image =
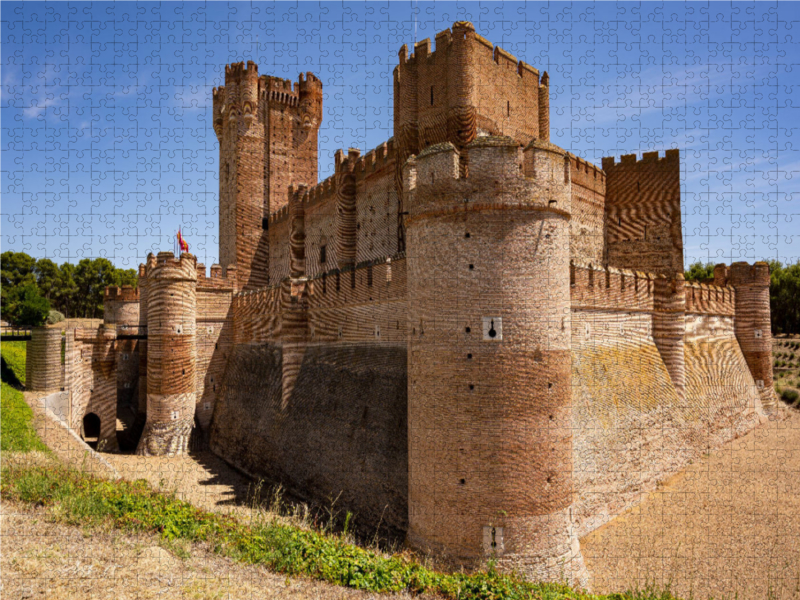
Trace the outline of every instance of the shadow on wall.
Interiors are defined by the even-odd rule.
[[[294,390],[286,407],[282,407],[282,350],[277,344],[237,345],[230,359],[211,429],[211,449],[232,465],[271,484],[281,483],[292,498],[323,507],[335,506],[342,516],[348,511],[353,513],[353,529],[356,534],[393,539],[403,537],[407,528],[407,352],[405,346],[382,344],[314,345],[307,349]]]

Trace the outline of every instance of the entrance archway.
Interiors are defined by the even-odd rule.
[[[98,415],[94,413],[89,413],[83,418],[82,435],[83,439],[91,448],[97,450],[98,440],[99,442],[101,421]]]

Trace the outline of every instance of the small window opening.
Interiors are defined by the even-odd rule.
[[[371,287],[373,284],[373,268],[371,264],[367,269],[367,285]]]
[[[468,359],[472,359],[472,354],[470,353],[468,353],[467,356]]]
[[[469,232],[466,232],[465,234],[465,238],[470,238],[471,236]]]
[[[469,384],[469,388],[470,390],[474,390],[474,386],[475,388],[474,384]]]
[[[320,245],[320,259],[319,259],[321,264],[325,264],[327,259],[327,247],[326,245],[322,245],[321,247]]]
[[[466,333],[470,333],[471,332],[471,328],[470,327],[466,327],[465,330]]]
[[[507,101],[507,116],[510,116],[510,101]]]
[[[324,295],[326,292],[326,275],[327,274],[323,273],[322,278],[322,291]]]
[[[340,290],[340,274],[338,273],[336,273],[336,278],[335,287],[337,292],[341,291]]]
[[[460,485],[465,485],[466,481],[466,480],[462,478],[461,480],[460,478]]]
[[[351,288],[355,289],[356,285],[356,273],[354,268],[351,272]]]
[[[469,264],[469,270],[474,270],[474,264]]]
[[[432,85],[430,88],[430,105],[433,106],[434,102],[434,88]]]
[[[263,217],[262,220],[262,230],[264,230],[264,231],[268,230],[269,224],[269,218],[267,217]]]

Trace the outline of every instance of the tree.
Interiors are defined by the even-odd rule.
[[[696,281],[713,278],[714,274],[714,264],[710,263],[703,263],[699,261],[691,264],[689,270],[685,271],[685,280],[690,281]]]
[[[59,281],[59,266],[51,260],[46,258],[42,258],[37,260],[32,271],[35,277],[39,289],[43,296],[52,301],[55,298]]]
[[[35,259],[25,253],[19,252],[7,251],[0,254],[0,311],[2,318],[11,322],[15,321],[15,315],[11,306],[12,300],[11,296],[16,288],[26,284],[36,285],[36,280],[32,271],[35,265]],[[15,296],[13,302],[15,303],[19,300]]]
[[[8,305],[7,312],[10,321],[17,325],[28,326],[39,326],[44,324],[50,312],[50,302],[40,294],[38,287],[34,284],[29,283],[12,288],[8,293],[7,300]]]
[[[770,271],[770,300],[772,331],[776,333],[800,333],[800,262],[785,267],[778,260],[769,261]]]

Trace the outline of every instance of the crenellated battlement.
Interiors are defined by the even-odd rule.
[[[104,293],[104,298],[105,302],[120,302],[124,303],[131,302],[131,303],[140,301],[140,296],[139,289],[128,285],[123,285],[121,288],[117,286],[107,286]]]
[[[476,33],[473,23],[466,21],[460,21],[454,23],[451,29],[447,29],[435,35],[435,48],[432,47],[430,38],[417,42],[412,53],[408,55],[408,46],[404,44],[399,51],[399,65],[413,66],[423,61],[431,61],[442,60],[442,55],[447,52],[456,39],[466,39],[475,50],[491,60],[499,68],[509,70],[521,78],[530,78],[539,84],[539,71],[535,68],[498,46],[494,46],[490,41]]]
[[[567,153],[570,163],[572,183],[602,194],[605,194],[606,175],[603,169],[571,153]]]
[[[572,309],[598,309],[631,312],[652,312],[654,308],[655,292],[655,281],[659,275],[634,270],[615,268],[577,262],[573,260],[570,264],[570,279]]]
[[[145,278],[151,281],[157,279],[166,279],[196,281],[198,276],[197,267],[197,260],[194,255],[187,253],[181,253],[177,259],[172,252],[159,252],[156,257],[152,253],[148,254],[147,261],[145,268]]]
[[[225,270],[220,264],[215,264],[211,266],[208,276],[206,274],[206,268],[204,264],[198,262],[197,267],[197,288],[206,290],[211,289],[232,290],[237,288],[237,272],[235,265],[229,265]]]
[[[728,280],[732,286],[738,286],[750,285],[763,286],[769,286],[770,281],[769,266],[766,262],[761,261],[753,264],[752,266],[746,262],[738,262],[734,263],[729,267],[728,276]]]
[[[607,172],[610,170],[621,167],[628,168],[634,166],[644,166],[649,167],[656,163],[680,163],[680,152],[676,149],[666,150],[664,157],[659,157],[659,152],[644,152],[641,160],[637,160],[636,154],[622,155],[619,163],[617,163],[615,157],[606,157],[602,158],[602,170]]]
[[[686,313],[728,316],[735,316],[736,290],[732,285],[724,286],[695,282],[685,282],[684,288],[686,308]]]

